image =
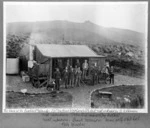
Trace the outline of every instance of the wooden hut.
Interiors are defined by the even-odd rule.
[[[89,69],[90,71],[90,67],[94,64],[92,63],[97,63],[97,66],[100,66],[102,69],[105,64],[105,57],[103,56],[98,55],[86,45],[67,45],[49,44],[36,44],[34,50],[34,54],[33,60],[36,61],[37,65],[35,69],[34,70],[34,75],[39,78],[41,78],[37,76],[45,76],[45,80],[47,80],[47,84],[53,77],[53,74],[55,70],[55,69],[60,67],[64,69],[66,65],[67,60],[69,60],[70,64],[74,67],[77,59],[79,59],[79,60],[81,64],[83,63],[85,59],[88,61],[89,65]],[[61,66],[60,64],[59,62],[61,62]],[[39,84],[39,83],[40,82],[36,83]]]

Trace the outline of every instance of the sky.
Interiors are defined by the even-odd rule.
[[[148,2],[44,2],[5,2],[4,5],[4,19],[6,23],[11,22],[30,22],[43,21],[64,20],[75,22],[83,22],[87,21],[87,20],[99,25],[106,27],[112,27],[119,28],[128,29],[144,33],[146,31],[147,27]]]

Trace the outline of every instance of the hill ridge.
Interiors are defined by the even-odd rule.
[[[127,44],[140,45],[142,46],[144,42],[144,34],[132,30],[117,28],[107,28],[96,24],[88,20],[80,23],[81,22],[75,22],[64,20],[55,20],[51,21],[47,21],[27,22],[16,22],[8,23],[7,26],[7,34],[15,34],[13,35],[25,34],[36,35],[35,38],[38,36],[46,38],[49,38],[56,41],[58,40],[62,40],[64,38],[65,40],[74,41],[85,42],[97,44],[97,43],[100,44],[119,43],[123,43]]]

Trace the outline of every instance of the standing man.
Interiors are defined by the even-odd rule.
[[[112,65],[110,68],[110,85],[111,83],[114,84],[114,67]]]
[[[59,90],[60,88],[60,86],[61,74],[58,67],[57,69],[56,67],[56,71],[54,72],[54,76],[56,84],[56,90]]]
[[[74,86],[77,86],[77,74],[78,70],[77,65],[75,65],[74,72]]]
[[[65,84],[65,87],[67,90],[68,86],[67,88],[68,84],[68,77],[69,75],[68,68],[66,67],[63,73],[63,76]]]
[[[70,66],[70,62],[68,58],[67,60],[66,66],[69,70]]]
[[[67,60],[66,67],[69,73],[70,71],[70,70],[72,66],[70,64],[70,62],[68,58]],[[69,74],[68,73],[68,83],[67,83],[69,86],[70,78]]]
[[[71,77],[70,75],[72,67],[71,64],[68,68],[68,74],[69,72],[68,77],[68,86],[70,83],[70,78],[71,80],[70,76]]]
[[[95,84],[96,82],[97,84],[97,79],[96,81],[97,77],[97,63],[94,63],[94,64],[91,70],[92,80],[93,87]]]
[[[87,74],[88,68],[88,64],[86,59],[82,65],[83,73],[82,78],[85,79]]]
[[[69,83],[72,88],[74,84],[74,77],[75,73],[74,75],[74,69],[71,67],[69,74],[70,79]]]
[[[80,62],[78,58],[76,63],[77,67],[80,67]]]
[[[100,83],[101,73],[102,75],[101,67],[99,65],[97,76],[98,74],[98,83]]]
[[[107,78],[110,77],[110,71],[109,62],[106,62],[105,71],[105,82],[107,85]]]
[[[78,88],[80,85],[81,80],[82,70],[81,72],[80,67],[78,67],[77,76],[77,83],[76,81]]]
[[[60,71],[61,75],[62,78],[63,67],[62,60],[60,59],[58,59],[58,67]]]

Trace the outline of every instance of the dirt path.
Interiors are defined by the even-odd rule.
[[[67,91],[73,95],[73,106],[71,107],[76,108],[90,108],[91,106],[91,99],[90,95],[94,90],[99,89],[106,87],[109,87],[119,85],[124,85],[122,84],[127,85],[125,84],[129,85],[144,85],[143,82],[144,84],[144,80],[143,79],[135,78],[127,76],[120,75],[116,75],[115,78],[115,85],[109,85],[111,84],[105,85],[107,84],[101,84],[93,86],[84,86],[78,87],[74,89],[73,88],[69,89],[63,89],[63,91]]]
[[[94,90],[110,86],[114,86],[114,85],[98,84],[100,85],[90,86],[84,86],[72,88],[67,89],[61,88],[62,91],[68,92],[73,96],[73,100],[72,107],[75,108],[90,108],[91,104],[90,97],[90,95]],[[21,78],[18,76],[7,76],[6,79],[6,86],[8,91],[11,91],[18,92],[22,89],[26,88],[28,91],[28,93],[46,93],[49,92],[45,89],[47,88],[41,88],[37,89],[33,87],[32,87],[31,83],[26,83],[22,82]],[[132,85],[130,84],[139,85],[144,85],[144,81],[143,79],[135,78],[127,76],[119,75],[115,75],[115,85],[119,85],[125,84]]]

